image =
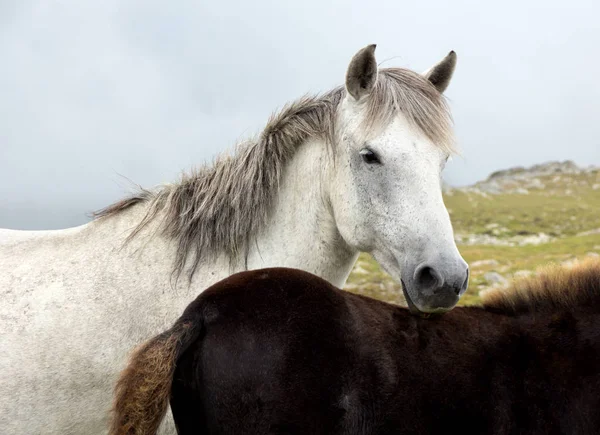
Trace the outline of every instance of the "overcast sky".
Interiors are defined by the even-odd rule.
[[[465,1],[270,1],[162,1],[0,0],[0,227],[31,229],[63,228],[87,222],[86,214],[127,194],[128,184],[120,174],[146,187],[177,179],[181,171],[210,159],[217,153],[232,146],[237,140],[259,132],[272,111],[307,92],[321,92],[343,83],[347,62],[357,50],[370,43],[378,43],[377,56],[387,66],[403,66],[422,72],[452,49],[458,53],[458,67],[448,91],[461,153],[446,169],[445,180],[454,185],[471,184],[497,169],[558,159],[571,159],[580,165],[600,164],[600,25],[600,4],[597,0],[545,1],[506,0],[501,2]]]

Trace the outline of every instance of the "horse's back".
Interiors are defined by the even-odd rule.
[[[340,290],[313,275],[292,269],[276,268],[238,274],[204,293],[188,310],[202,310],[205,321],[203,337],[186,351],[178,362],[173,384],[172,407],[181,434],[193,433],[210,428],[209,433],[239,434],[294,433],[331,434],[340,433],[362,420],[363,400],[361,386],[365,360],[357,357],[371,353],[364,334],[376,334],[371,327],[360,332],[361,324],[369,323],[370,302]],[[384,397],[387,383],[394,380],[380,370],[380,360],[373,357],[374,364],[366,369],[377,372],[368,380],[379,386]],[[382,317],[394,309],[384,304],[373,301]]]
[[[240,434],[386,434],[390,433],[417,434],[461,433],[470,435],[489,433],[598,433],[597,394],[598,316],[576,318],[570,313],[540,313],[538,321],[490,311],[478,307],[462,308],[428,320],[409,315],[408,310],[346,293],[305,272],[286,269],[269,269],[238,274],[212,287],[189,306],[182,319],[190,321],[186,314],[201,312],[203,332],[179,357],[173,377],[171,407],[181,435],[201,433]],[[572,339],[580,332],[586,339]],[[522,382],[527,382],[530,388],[522,389]]]
[[[76,235],[82,232],[82,226],[73,229],[50,231],[38,231],[0,230],[0,314],[2,321],[2,332],[0,336],[0,346],[3,350],[0,360],[0,381],[2,388],[0,399],[0,432],[5,433],[53,433],[59,428],[66,433],[94,433],[99,422],[91,421],[83,425],[75,423],[75,419],[64,410],[74,410],[74,396],[94,388],[101,380],[76,375],[78,371],[83,374],[95,365],[92,361],[86,361],[82,339],[81,327],[85,320],[80,314],[84,302],[81,297],[81,287],[78,292],[73,285],[82,262],[76,260],[78,243]],[[92,394],[86,399],[91,406],[100,406]]]
[[[0,433],[96,434],[105,433],[113,385],[130,349],[161,329],[175,319],[189,290],[174,290],[176,297],[171,294],[168,281],[171,264],[167,255],[166,245],[158,239],[148,250],[122,245],[135,219],[129,215],[120,220],[98,221],[70,229],[53,231],[0,231],[0,315],[1,323],[0,344]],[[135,316],[144,316],[144,322],[138,322]]]

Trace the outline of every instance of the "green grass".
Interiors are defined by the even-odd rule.
[[[492,236],[500,241],[511,241],[516,236],[545,233],[553,237],[552,242],[535,245],[513,246],[491,245],[458,245],[460,252],[472,268],[469,289],[460,301],[460,305],[476,304],[480,301],[479,292],[494,285],[484,278],[487,272],[497,272],[509,281],[515,274],[532,272],[541,266],[551,263],[561,263],[583,258],[589,255],[600,254],[600,233],[585,235],[578,234],[600,228],[600,190],[597,186],[600,181],[600,172],[594,172],[567,176],[561,175],[561,180],[553,181],[555,176],[539,177],[545,186],[544,189],[531,189],[528,194],[504,194],[483,196],[477,193],[457,191],[445,198],[456,233],[465,234],[484,234]],[[400,286],[385,273],[370,256],[362,253],[349,278],[345,288],[350,291],[394,303],[404,303]],[[478,261],[492,260],[477,266]]]
[[[496,272],[510,279],[515,272],[524,271],[533,271],[542,266],[552,263],[559,263],[576,259],[580,260],[592,253],[600,253],[600,233],[588,236],[563,238],[546,244],[521,246],[498,246],[486,245],[458,246],[461,254],[469,264],[484,260],[496,260],[498,264],[472,267],[469,288],[458,305],[467,305],[479,303],[479,291],[488,288],[492,285],[483,276],[488,272]],[[381,269],[372,257],[366,254],[361,254],[351,274],[345,287],[348,291],[369,296],[392,303],[404,303],[400,285]]]
[[[375,260],[369,254],[361,254],[358,259],[348,279],[344,288],[351,292],[398,304],[405,304],[400,284],[395,282],[388,274],[383,271]]]
[[[600,189],[593,187],[600,183],[600,171],[575,175],[569,177],[563,176],[559,182],[552,182],[553,176],[539,177],[540,181],[545,185],[545,189],[531,189],[528,194],[481,195],[476,193],[456,191],[444,198],[452,219],[455,231],[462,234],[486,234],[504,238],[522,235],[545,233],[552,236],[572,236],[584,231],[600,227]]]
[[[471,268],[471,275],[469,289],[462,299],[461,304],[477,303],[479,299],[478,292],[493,285],[485,280],[484,275],[488,272],[498,272],[509,280],[517,271],[534,271],[540,267],[552,263],[561,263],[574,260],[580,260],[592,253],[600,254],[600,233],[588,236],[563,238],[545,244],[520,246],[495,246],[485,245],[459,246],[459,250],[468,263],[472,264],[478,261],[492,259],[497,261],[498,265],[484,265]]]

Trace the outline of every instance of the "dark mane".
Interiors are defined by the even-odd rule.
[[[514,281],[509,289],[495,290],[483,296],[483,305],[486,310],[514,315],[562,310],[571,310],[584,309],[600,311],[600,260],[594,259],[589,259],[570,268],[558,266],[550,266],[543,269],[536,275]]]

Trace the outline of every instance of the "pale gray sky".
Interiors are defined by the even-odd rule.
[[[598,59],[600,2],[596,0],[542,1],[507,0],[500,2],[430,0],[426,2],[374,1],[225,1],[217,2],[128,0],[81,1],[77,0],[0,0],[0,227],[28,229],[62,228],[86,222],[85,214],[118,199],[128,191],[118,173],[146,187],[177,179],[181,171],[209,159],[244,137],[259,132],[272,111],[307,92],[322,92],[342,83],[348,61],[357,50],[370,43],[377,43],[378,61],[393,58],[384,65],[408,67],[422,72],[452,49],[458,53],[458,67],[448,92],[463,156],[452,161],[444,175],[454,185],[469,184],[500,168],[573,158],[580,165],[600,164],[600,63]]]

